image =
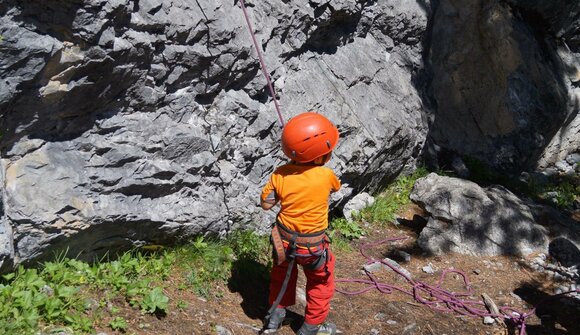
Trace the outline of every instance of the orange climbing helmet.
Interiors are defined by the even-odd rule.
[[[294,161],[302,163],[310,162],[318,158],[331,152],[337,144],[339,136],[338,130],[330,120],[320,114],[313,112],[304,112],[290,119],[283,129],[282,136],[282,148],[285,155]]]

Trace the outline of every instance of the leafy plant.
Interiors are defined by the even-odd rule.
[[[557,205],[562,208],[571,208],[575,200],[580,199],[580,185],[574,185],[568,182],[565,182],[560,184],[555,187],[555,191],[557,192],[555,199]]]
[[[560,208],[565,209],[569,209],[573,207],[575,202],[580,201],[580,179],[568,178],[553,178],[551,182],[541,186],[530,190],[527,194],[533,198],[540,200],[545,200],[550,202]]]
[[[123,332],[127,330],[128,326],[127,322],[126,321],[123,317],[115,317],[109,322],[109,326],[114,330],[118,330]]]
[[[344,218],[336,218],[331,221],[330,225],[330,229],[338,233],[342,236],[349,240],[355,239],[359,238],[365,234],[365,230],[358,225],[355,221],[349,221]]]
[[[239,259],[249,259],[258,261],[262,261],[267,263],[270,259],[270,244],[268,236],[261,236],[253,231],[237,231],[232,234],[228,240],[231,246],[235,256]]]
[[[332,242],[332,250],[335,252],[348,252],[352,251],[352,247],[349,240],[342,236],[341,234],[334,230],[329,230],[327,233]]]
[[[168,307],[169,298],[165,295],[160,287],[156,287],[146,295],[142,301],[141,306],[141,310],[146,313],[162,313],[166,314]]]
[[[188,304],[188,303],[183,300],[179,299],[176,305],[178,309],[183,310],[187,309],[189,305]]]
[[[192,244],[181,248],[178,252],[178,257],[181,261],[182,266],[188,269],[188,274],[186,277],[187,282],[191,285],[196,293],[206,298],[210,296],[217,281],[225,282],[229,276],[234,256],[233,250],[227,241],[216,239],[207,240],[203,237],[198,237]]]
[[[166,312],[168,299],[158,287],[152,288],[154,282],[164,279],[169,275],[175,256],[167,254],[153,254],[149,255],[133,252],[128,252],[121,255],[118,259],[110,261],[102,260],[92,264],[72,259],[66,259],[62,254],[56,257],[55,261],[44,263],[40,269],[26,269],[21,266],[14,272],[3,276],[0,282],[0,334],[33,334],[41,323],[49,328],[53,325],[66,325],[75,331],[90,332],[95,320],[88,317],[86,311],[92,305],[101,308],[110,304],[111,300],[119,296],[124,297],[132,305],[149,313]],[[91,294],[103,293],[101,303],[87,304],[85,297]],[[119,320],[119,329],[123,328]],[[114,314],[114,306],[110,312]],[[97,310],[92,314],[99,314]]]
[[[88,320],[82,314],[84,306],[78,294],[78,288],[74,286],[69,286],[66,280],[55,282],[47,280],[47,275],[44,271],[40,272],[36,269],[26,269],[21,266],[13,273],[3,276],[3,281],[0,285],[0,333],[12,334],[21,333],[25,334],[33,332],[40,321],[49,322],[57,322],[71,325],[74,329],[85,330],[90,327]]]
[[[389,222],[395,222],[396,213],[410,202],[409,196],[414,184],[416,180],[427,175],[428,171],[424,168],[420,167],[415,172],[410,175],[405,176],[401,176],[375,197],[375,201],[373,205],[361,211],[361,220],[371,223],[376,223],[383,224]]]

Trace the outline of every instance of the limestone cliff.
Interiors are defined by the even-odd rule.
[[[0,79],[1,175],[0,268],[42,259],[63,251],[88,259],[96,255],[145,244],[169,244],[202,233],[226,234],[237,228],[264,230],[274,218],[274,212],[264,213],[256,204],[259,190],[275,167],[285,161],[279,146],[280,126],[238,1],[215,0],[53,0],[39,1],[5,0],[0,3]],[[346,187],[331,203],[338,207],[354,193],[376,190],[402,172],[414,169],[422,154],[436,156],[442,148],[479,157],[500,169],[517,170],[550,165],[578,148],[578,20],[562,19],[572,12],[577,18],[580,5],[569,3],[566,11],[554,11],[540,2],[479,0],[357,0],[247,1],[248,9],[286,120],[298,113],[315,109],[336,123],[342,137],[330,164]]]

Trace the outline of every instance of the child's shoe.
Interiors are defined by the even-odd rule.
[[[264,331],[263,330],[263,334],[273,334],[281,327],[282,323],[283,322],[286,315],[286,309],[284,308],[276,308],[270,317],[268,321],[267,319],[267,324]]]
[[[305,323],[302,326],[299,330],[297,334],[298,335],[332,335],[336,334],[336,325],[332,323],[328,322],[326,322],[319,325],[312,325]]]

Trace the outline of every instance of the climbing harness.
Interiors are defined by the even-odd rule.
[[[485,302],[469,299],[473,294],[472,288],[466,274],[459,270],[453,269],[447,269],[443,271],[437,284],[433,286],[419,281],[415,281],[392,264],[383,260],[377,260],[366,255],[365,250],[369,248],[389,242],[406,239],[406,237],[396,237],[387,239],[372,243],[362,245],[359,250],[363,257],[367,259],[367,264],[379,262],[388,267],[398,274],[405,278],[412,287],[410,291],[400,287],[379,282],[370,272],[365,270],[365,272],[369,279],[337,279],[335,283],[355,283],[365,285],[362,289],[352,291],[336,288],[337,292],[347,295],[358,295],[369,291],[375,289],[382,293],[389,294],[396,291],[406,294],[435,311],[450,313],[454,312],[464,316],[479,317],[489,317],[509,320],[520,330],[519,335],[525,335],[526,323],[526,319],[533,314],[538,306],[549,300],[568,294],[576,292],[580,293],[580,289],[551,296],[541,301],[529,312],[522,312],[508,306],[499,308],[500,313],[491,313],[484,309]],[[466,290],[465,292],[450,292],[441,287],[445,279],[448,274],[455,274],[461,276]]]
[[[265,320],[267,325],[268,321],[278,306],[286,291],[297,256],[298,257],[316,257],[316,261],[308,264],[304,264],[303,267],[310,270],[316,270],[326,265],[328,258],[328,252],[327,245],[331,242],[325,230],[311,233],[299,233],[289,229],[277,221],[273,226],[271,236],[276,264],[280,265],[287,260],[288,266],[284,280],[277,296],[267,313]],[[304,254],[297,253],[297,248],[306,248],[310,253]]]
[[[256,50],[261,67],[262,72],[267,82],[268,87],[277,112],[280,124],[280,127],[284,127],[284,121],[276,96],[270,76],[266,68],[265,62],[263,58],[262,54],[250,21],[249,15],[248,15],[244,0],[240,0],[241,7],[243,11],[246,22],[251,35],[254,46]]]

